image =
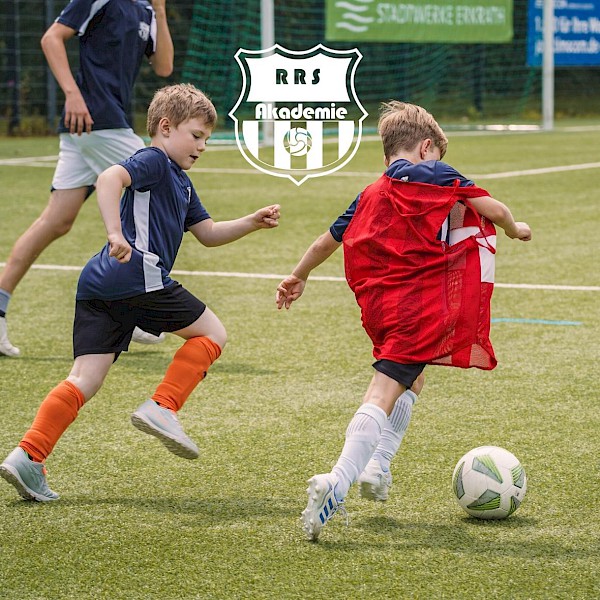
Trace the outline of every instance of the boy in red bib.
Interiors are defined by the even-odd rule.
[[[526,241],[532,239],[528,224],[515,222],[509,209],[443,161],[448,139],[430,113],[418,106],[400,102],[383,104],[378,130],[383,142],[386,172],[357,197],[345,213],[310,246],[292,273],[277,286],[277,308],[288,307],[302,295],[309,273],[343,244],[346,277],[361,309],[362,324],[373,343],[374,375],[360,407],[348,426],[344,448],[331,473],[316,475],[309,480],[307,508],[302,513],[303,528],[309,540],[316,541],[324,525],[340,509],[351,485],[358,479],[362,496],[374,500],[386,500],[391,483],[390,462],[398,449],[412,414],[412,407],[423,384],[423,370],[426,364],[493,369],[497,363],[489,338],[491,298],[493,287],[496,224],[511,238]]]

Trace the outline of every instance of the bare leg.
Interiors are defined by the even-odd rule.
[[[103,384],[104,380],[114,361],[114,353],[108,354],[94,354],[79,356],[75,360],[67,380],[79,388],[85,398],[86,402],[90,400],[97,392]]]
[[[188,398],[191,393],[205,376],[210,366],[218,357],[226,342],[226,332],[224,326],[212,311],[206,308],[203,314],[192,324],[174,333],[186,341],[176,353],[163,378],[152,397],[141,405],[132,415],[132,424],[138,429],[159,439],[170,452],[187,459],[199,458],[199,450],[195,443],[186,435],[176,415]]]
[[[227,334],[225,328],[214,312],[207,307],[203,313],[194,323],[183,329],[173,332],[177,335],[187,340],[193,337],[199,337],[203,336],[207,337],[223,349],[227,340]]]
[[[0,276],[0,289],[6,292],[5,298],[9,298],[21,280],[38,257],[53,241],[69,231],[86,197],[87,187],[68,190],[55,190],[51,195],[47,206],[40,216],[21,236],[15,243],[12,249],[6,265]],[[0,315],[0,354],[14,357],[20,354],[19,349],[12,345],[8,338],[6,317]]]
[[[71,228],[84,202],[87,191],[87,186],[69,190],[56,190],[51,193],[48,204],[40,216],[21,236],[14,244],[6,265],[0,276],[0,288],[12,293],[31,266],[39,256],[53,241],[66,234]]]
[[[388,416],[389,416],[398,398],[407,388],[388,376],[376,370],[363,400],[363,404],[368,403],[374,404],[384,410]]]

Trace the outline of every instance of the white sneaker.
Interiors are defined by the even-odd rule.
[[[47,485],[45,464],[32,461],[21,447],[16,447],[0,466],[0,476],[10,483],[24,499],[42,502],[57,500],[60,496],[51,490]]]
[[[7,331],[7,323],[5,317],[0,317],[0,354],[5,355],[11,357],[16,357],[20,355],[20,350],[11,344],[8,338]]]
[[[377,459],[372,458],[367,465],[365,469],[358,478],[360,493],[361,497],[367,499],[375,501],[385,501],[388,499],[389,491],[392,485],[392,476],[390,471],[384,471]]]
[[[199,455],[198,447],[194,443],[185,433],[176,415],[173,411],[167,409],[160,406],[150,398],[145,402],[132,414],[131,419],[132,424],[138,429],[159,439],[169,451],[183,458],[190,459],[197,459]]]
[[[306,491],[308,495],[308,502],[307,506],[301,515],[301,520],[304,532],[310,541],[317,541],[320,533],[324,526],[336,513],[339,510],[342,515],[346,517],[346,524],[348,524],[348,516],[343,501],[336,498],[335,491],[338,481],[331,473],[312,476],[314,477],[308,480],[309,486]]]
[[[132,337],[132,341],[142,344],[150,345],[154,344],[158,344],[162,342],[166,339],[166,335],[164,332],[157,336],[143,330],[138,327],[137,326],[134,330]]]

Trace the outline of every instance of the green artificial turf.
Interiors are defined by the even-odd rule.
[[[360,402],[372,374],[370,342],[361,327],[355,300],[343,281],[309,281],[304,297],[287,312],[278,312],[273,301],[278,278],[210,276],[197,271],[276,275],[289,273],[306,248],[383,168],[380,143],[364,140],[355,158],[340,173],[308,181],[301,186],[253,171],[236,149],[206,151],[191,176],[202,200],[215,220],[234,218],[276,201],[282,205],[281,225],[220,248],[204,248],[187,235],[176,264],[177,279],[207,303],[226,325],[230,342],[181,412],[181,423],[202,451],[198,461],[183,461],[131,426],[130,413],[152,394],[179,343],[173,335],[157,347],[135,346],[115,364],[99,394],[82,411],[47,461],[50,486],[62,495],[54,504],[23,502],[6,482],[0,480],[0,597],[10,599],[249,599],[393,598],[594,599],[600,597],[598,500],[600,496],[599,301],[600,297],[598,168],[501,177],[493,174],[595,162],[600,154],[597,130],[450,137],[447,161],[511,207],[516,218],[532,225],[533,241],[526,244],[498,235],[497,283],[595,287],[591,290],[495,288],[493,316],[492,339],[500,365],[492,372],[430,367],[406,438],[393,464],[394,483],[387,504],[371,504],[352,489],[346,502],[351,518],[348,528],[338,516],[326,526],[317,544],[306,542],[299,524],[308,476],[330,470],[342,447],[346,426]],[[15,292],[8,314],[11,339],[23,352],[19,359],[0,358],[0,461],[19,442],[46,393],[68,374],[71,364],[71,328],[78,268],[104,244],[104,230],[94,198],[89,199],[72,231],[45,251],[37,264],[71,266],[74,270],[32,269]],[[506,447],[520,459],[528,475],[528,491],[520,510],[502,522],[485,522],[470,518],[456,505],[450,484],[455,463],[470,448],[487,444]],[[0,166],[0,261],[5,260],[14,241],[45,206],[52,173],[52,161],[46,166]],[[57,139],[0,139],[0,159],[57,154]],[[341,251],[313,274],[343,277]],[[223,173],[219,169],[240,169],[246,173]]]

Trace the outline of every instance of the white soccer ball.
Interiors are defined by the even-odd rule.
[[[284,137],[284,146],[291,156],[305,156],[312,147],[312,138],[307,129],[299,127],[288,130]]]
[[[452,483],[454,493],[460,507],[470,515],[482,519],[503,519],[515,512],[521,503],[526,493],[527,485],[525,470],[517,458],[510,452],[500,447],[492,446],[483,446],[474,449],[465,454],[458,462],[454,470]]]

